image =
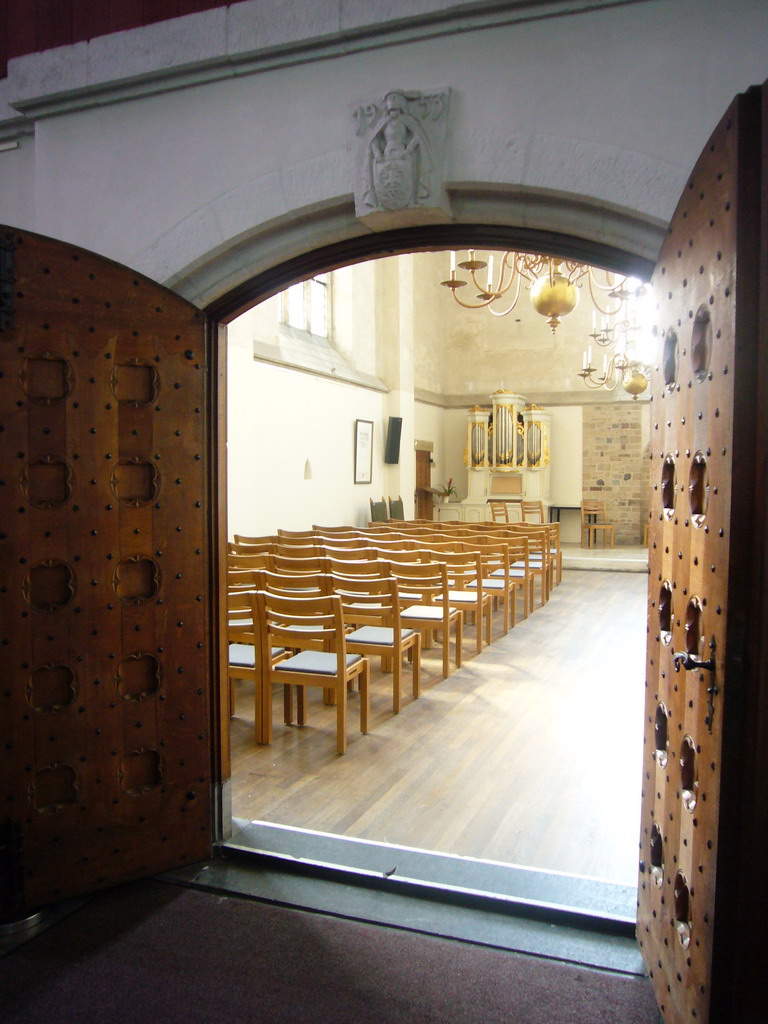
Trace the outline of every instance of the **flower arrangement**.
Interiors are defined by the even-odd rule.
[[[443,497],[447,499],[457,494],[456,488],[451,477],[448,480],[446,484],[438,488]]]

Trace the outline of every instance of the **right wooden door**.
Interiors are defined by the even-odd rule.
[[[652,487],[643,786],[638,897],[638,937],[665,1023],[741,1024],[760,1019],[755,1008],[765,937],[749,934],[750,905],[766,898],[765,870],[752,870],[760,862],[755,823],[765,819],[765,793],[758,784],[765,776],[765,697],[761,664],[765,651],[763,560],[764,556],[765,366],[760,351],[761,286],[765,287],[764,224],[761,89],[753,89],[734,101],[707,144],[686,185],[657,264],[653,285],[657,302],[658,364],[653,374],[651,415]]]

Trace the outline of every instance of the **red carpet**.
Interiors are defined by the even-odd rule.
[[[363,924],[147,880],[110,890],[0,960],[0,1021],[19,1024],[277,1024],[292,1022],[333,1022],[337,1024],[627,1024],[659,1024],[648,980],[607,973],[369,924]]]

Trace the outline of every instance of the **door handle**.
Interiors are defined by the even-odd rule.
[[[682,667],[688,671],[707,671],[712,673],[707,690],[707,714],[704,720],[708,730],[711,734],[714,715],[714,698],[719,692],[715,677],[716,662],[715,657],[715,639],[713,635],[709,645],[711,655],[709,659],[705,661],[700,659],[686,651],[674,652],[672,655],[675,671],[679,673]]]
[[[715,660],[714,656],[707,660],[703,661],[687,652],[673,652],[673,658],[675,671],[679,672],[681,667],[689,671],[700,670],[704,670],[712,672],[715,670]]]

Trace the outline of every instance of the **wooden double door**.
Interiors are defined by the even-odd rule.
[[[222,542],[216,357],[203,314],[176,296],[128,269],[59,242],[8,228],[0,230],[0,596],[1,914],[10,917],[59,898],[204,858],[212,847],[216,788],[227,770],[221,716],[218,574]],[[767,165],[765,89],[739,96],[711,138],[684,190],[654,277],[659,355],[652,382],[652,497],[642,821],[639,849],[638,936],[665,1021],[747,1024],[760,1019],[765,936],[768,737],[764,660],[768,645],[766,590],[766,378],[768,205],[762,171]],[[605,737],[606,772],[612,746]]]

